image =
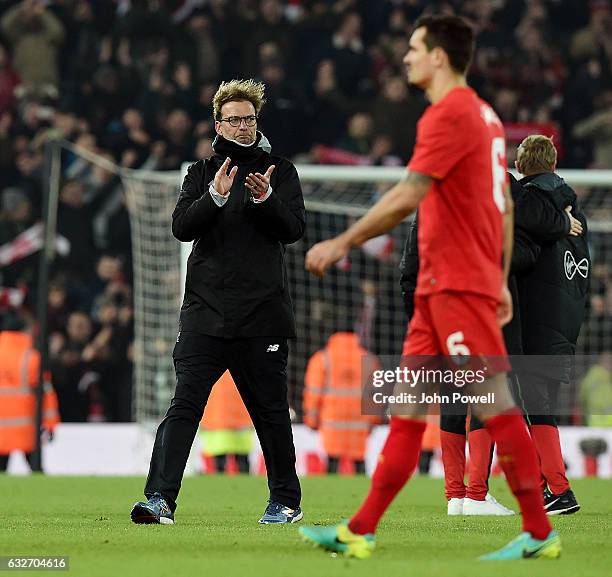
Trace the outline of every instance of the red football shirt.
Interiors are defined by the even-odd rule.
[[[434,183],[420,205],[418,237],[420,266],[416,294],[425,295],[448,290],[475,293],[499,299],[502,285],[503,215],[505,208],[504,190],[507,184],[505,136],[502,124],[493,109],[471,89],[460,87],[452,90],[441,100],[427,109],[418,124],[415,150],[407,169],[435,178]]]

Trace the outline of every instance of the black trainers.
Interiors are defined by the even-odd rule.
[[[134,523],[139,524],[163,524],[165,525],[174,524],[174,515],[166,501],[159,493],[154,493],[147,502],[139,501],[133,507],[131,513],[131,518]]]
[[[547,515],[566,515],[575,513],[580,509],[580,505],[578,503],[572,490],[570,489],[559,495],[555,495],[547,489],[544,492],[544,505]]]

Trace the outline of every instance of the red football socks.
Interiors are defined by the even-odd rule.
[[[458,498],[463,499],[466,495],[466,488],[464,482],[466,456],[465,452],[466,438],[464,434],[454,433],[442,430],[440,433],[442,457],[444,470],[445,488],[445,493],[447,500],[454,498]]]
[[[545,539],[552,529],[543,507],[543,496],[539,484],[540,475],[536,451],[526,425],[519,410],[515,408],[489,419],[485,424],[497,446],[498,459],[513,493],[519,502],[523,520],[523,530],[530,533],[535,539]]]
[[[403,419],[394,416],[391,420],[390,430],[373,476],[370,491],[360,509],[351,519],[348,526],[353,533],[360,534],[374,533],[381,518],[397,494],[409,479],[417,464],[426,423],[423,421]]]
[[[554,426],[550,425],[532,425],[530,428],[532,438],[534,442],[540,461],[541,471],[546,481],[551,492],[556,495],[560,495],[570,488],[567,478],[562,453],[558,429]]]
[[[466,494],[468,498],[480,501],[484,501],[488,491],[488,479],[490,470],[492,446],[492,440],[489,432],[484,428],[473,431],[468,433],[469,451],[469,460],[467,468],[468,472],[468,483]]]

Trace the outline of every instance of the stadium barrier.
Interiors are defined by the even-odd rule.
[[[138,424],[62,424],[57,427],[54,440],[46,446],[43,452],[43,469],[50,475],[143,476],[147,474],[154,436],[150,429]],[[569,477],[578,478],[589,476],[612,479],[612,428],[560,427],[560,435]],[[317,433],[303,425],[293,425],[296,450],[297,468],[299,476],[322,473],[325,457]],[[387,434],[387,426],[378,426],[373,429],[368,442],[366,457],[366,470],[371,475]],[[193,445],[186,472],[187,476],[203,473],[202,446],[198,435]],[[16,453],[11,458],[8,470],[10,474],[26,474],[29,470],[22,454]],[[259,446],[256,441],[250,457],[252,474],[263,474],[263,457]],[[434,457],[430,471],[432,477],[441,477],[443,473],[439,450]],[[596,443],[603,452],[596,456],[585,454],[585,448]],[[492,468],[496,472],[495,460]]]

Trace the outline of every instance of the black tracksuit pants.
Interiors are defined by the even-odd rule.
[[[532,373],[524,373],[517,380],[513,390],[517,404],[523,411],[526,420],[528,425],[547,425],[557,427],[558,400],[559,392],[562,385],[560,380],[552,378],[548,378],[544,375]]]
[[[287,366],[288,346],[286,337],[262,337],[227,339],[182,331],[179,335],[173,354],[177,382],[175,393],[168,410],[157,431],[149,472],[144,492],[148,499],[155,492],[161,493],[174,511],[187,459],[206,404],[213,386],[225,371],[229,369],[252,420],[262,448],[267,470],[270,499],[296,509],[301,501],[301,490],[295,467],[295,455],[287,395]]]

